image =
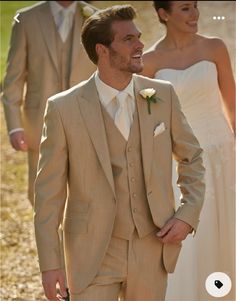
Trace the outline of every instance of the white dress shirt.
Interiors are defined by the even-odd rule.
[[[115,115],[118,108],[116,97],[121,91],[115,89],[109,86],[102,81],[99,77],[98,71],[97,73],[96,71],[95,78],[95,82],[100,100],[102,104],[113,120],[115,119]],[[122,92],[126,92],[128,94],[127,101],[127,113],[132,124],[133,120],[133,116],[135,111],[135,103],[134,90],[133,77],[130,82]]]
[[[62,34],[62,40],[65,41],[71,29],[72,28],[74,15],[76,11],[77,5],[77,1],[74,1],[72,4],[65,8],[62,6],[56,1],[49,1],[50,7],[56,26],[59,33]],[[64,33],[60,32],[60,26],[61,28],[63,22],[64,22],[63,17],[64,16],[66,16],[67,20],[67,22],[65,22],[63,26],[63,32]]]

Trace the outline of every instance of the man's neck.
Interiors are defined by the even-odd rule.
[[[98,67],[98,71],[99,77],[104,83],[113,88],[120,91],[125,89],[128,85],[130,82],[132,78],[132,73],[120,72],[106,72],[99,68]]]
[[[58,4],[65,8],[69,7],[74,1],[57,1]]]

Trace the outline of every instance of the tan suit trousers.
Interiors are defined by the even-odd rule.
[[[162,258],[162,245],[158,240],[156,236],[156,231],[143,238],[140,239],[135,231],[130,240],[126,240],[114,237],[111,240],[105,257],[98,273],[91,284],[79,294],[71,294],[71,301],[145,301],[164,301],[167,283],[167,273],[164,268]]]

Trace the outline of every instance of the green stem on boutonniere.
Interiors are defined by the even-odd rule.
[[[148,113],[151,114],[151,102],[150,98],[147,98],[148,109]]]

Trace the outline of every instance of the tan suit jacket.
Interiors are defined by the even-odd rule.
[[[59,240],[57,233],[58,227],[63,219],[66,256],[69,286],[73,293],[79,292],[88,285],[96,274],[106,251],[112,233],[116,211],[116,197],[107,141],[100,103],[93,76],[88,81],[80,84],[65,92],[59,94],[49,99],[41,145],[41,155],[36,183],[35,218],[35,226],[40,265],[42,271],[61,268]],[[202,151],[180,108],[178,100],[170,83],[134,75],[134,83],[137,106],[140,123],[141,146],[146,191],[149,205],[155,225],[160,228],[174,215],[178,218],[187,222],[196,229],[203,200],[204,192],[204,184],[203,179],[204,171],[201,155]],[[172,151],[179,162],[179,184],[183,193],[182,206],[175,212],[171,178],[172,164]],[[173,272],[180,249],[180,245],[165,244],[163,248],[163,261],[167,272]],[[139,91],[145,88],[154,88],[161,100],[151,106],[151,115],[148,114],[146,101],[139,95]],[[155,126],[163,122],[167,130],[157,136],[153,135]]]
[[[54,32],[54,19],[51,12],[49,2],[40,2],[35,5],[18,11],[19,15],[19,23],[15,22],[13,26],[7,65],[6,73],[3,85],[3,89],[2,100],[4,104],[5,114],[8,131],[17,128],[24,128],[29,148],[34,150],[38,150],[43,122],[43,116],[47,99],[51,96],[61,91],[59,80],[59,69],[56,52],[56,38]],[[80,33],[84,18],[82,14],[82,7],[88,4],[82,1],[78,1],[78,7],[75,16],[72,47],[71,72],[69,80],[69,86],[71,87],[83,80],[87,79],[94,71],[95,67],[88,58],[81,44]]]

